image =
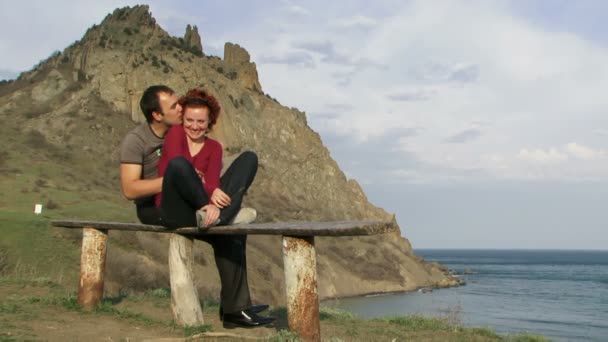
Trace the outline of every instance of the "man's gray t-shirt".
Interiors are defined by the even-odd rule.
[[[142,165],[142,179],[150,179],[158,177],[158,163],[160,158],[162,146],[164,138],[158,137],[152,130],[148,123],[142,123],[129,132],[122,141],[120,148],[120,164],[135,164]],[[148,205],[150,200],[154,201],[154,196],[142,198],[135,200],[136,205]]]

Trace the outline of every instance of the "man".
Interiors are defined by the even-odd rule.
[[[147,121],[136,127],[125,136],[120,148],[120,176],[123,194],[129,199],[135,201],[138,217],[143,224],[163,225],[159,211],[155,204],[155,195],[162,190],[163,179],[158,176],[158,163],[165,135],[171,126],[182,124],[182,110],[175,92],[169,87],[162,85],[154,85],[145,90],[140,101],[140,107]],[[198,239],[208,242],[213,246],[216,263],[222,284],[220,312],[220,317],[224,322],[224,327],[256,327],[274,322],[275,318],[256,315],[261,311],[267,309],[269,305],[252,305],[247,280],[246,253],[245,248],[246,236],[210,235]]]

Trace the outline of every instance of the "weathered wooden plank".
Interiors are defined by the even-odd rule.
[[[176,233],[184,235],[233,234],[264,235],[314,236],[349,236],[372,235],[395,232],[399,230],[397,224],[393,222],[367,221],[310,222],[283,222],[263,223],[245,224],[213,227],[203,232],[194,227],[188,228],[169,229],[162,226],[138,224],[134,223],[106,222],[71,220],[55,220],[50,222],[55,227],[74,228],[90,227],[100,229],[132,231],[146,231],[164,233]]]

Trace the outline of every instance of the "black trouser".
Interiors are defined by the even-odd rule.
[[[171,160],[166,170],[163,181],[163,192],[160,210],[138,208],[138,215],[143,224],[161,224],[171,228],[196,226],[196,210],[209,203],[209,197],[205,192],[199,177],[190,163],[185,158],[179,157]],[[205,241],[213,247],[216,264],[220,277],[222,287],[220,297],[224,313],[236,312],[251,307],[251,302],[247,279],[246,246],[247,235],[209,235],[195,238]],[[221,178],[220,187],[231,199],[231,205],[220,210],[220,225],[229,222],[237,213],[241,206],[243,196],[253,181],[256,173],[258,163],[256,154],[252,152],[244,152],[235,160]]]
[[[209,198],[202,185],[201,180],[191,164],[184,157],[178,157],[171,160],[165,172],[162,187],[162,198],[160,209],[163,225],[171,228],[196,226],[196,218],[194,212],[210,202]],[[220,210],[220,225],[225,225],[236,215],[241,207],[243,196],[253,181],[257,171],[258,162],[256,154],[248,151],[243,153],[235,159],[220,180],[220,187],[231,199],[231,205]]]

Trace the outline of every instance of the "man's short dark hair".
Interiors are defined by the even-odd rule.
[[[169,87],[164,85],[155,85],[147,88],[142,95],[140,102],[140,107],[148,123],[152,122],[153,118],[152,113],[155,111],[159,113],[162,113],[160,106],[158,93],[163,93],[172,94],[176,93]]]

